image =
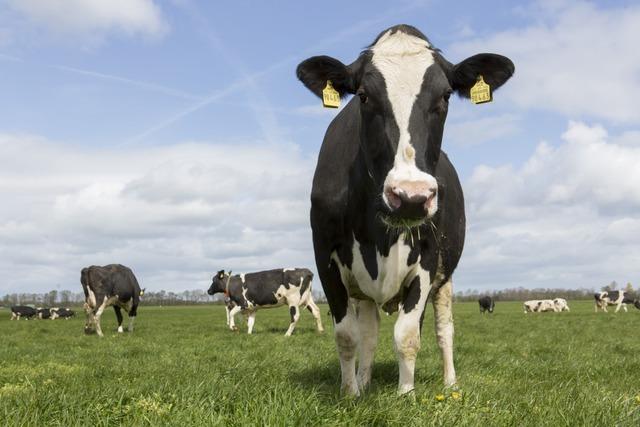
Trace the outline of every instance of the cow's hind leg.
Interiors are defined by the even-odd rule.
[[[248,329],[248,334],[252,334],[253,327],[254,327],[256,312],[254,311],[248,313],[247,323]]]
[[[123,333],[124,331],[122,326],[123,318],[120,307],[116,305],[113,306],[116,315],[118,326],[118,330],[117,328],[118,333]]]
[[[291,336],[299,319],[300,315],[300,311],[299,307],[296,301],[296,304],[292,306],[290,301],[289,309],[291,318],[291,322],[287,331],[284,336]]]
[[[370,384],[375,353],[377,345],[379,325],[379,314],[376,302],[363,300],[358,302],[357,313],[358,325],[360,336],[359,355],[357,376],[359,389],[363,392]]]
[[[453,359],[453,337],[454,331],[452,311],[452,282],[450,277],[449,280],[445,283],[435,292],[433,302],[437,342],[440,348],[443,360],[444,382],[445,386],[453,386],[456,382],[456,377]]]
[[[414,278],[406,289],[400,306],[399,315],[394,327],[394,345],[399,363],[399,381],[398,394],[404,394],[413,391],[414,387],[414,376],[416,359],[420,346],[421,324],[423,318],[425,306],[431,287],[428,272],[421,271],[419,275]]]
[[[315,319],[316,321],[317,331],[320,332],[324,332],[324,329],[322,323],[320,310],[311,297],[312,296],[309,296],[307,304],[307,308],[311,313]]]
[[[135,319],[137,316],[137,311],[138,305],[134,303],[133,303],[131,308],[129,311],[128,315],[129,317],[128,332],[133,332],[134,328],[134,323]]]
[[[230,330],[234,331],[238,330],[238,329],[235,324],[235,315],[239,312],[241,311],[241,307],[237,305],[230,310],[229,315],[229,325]]]

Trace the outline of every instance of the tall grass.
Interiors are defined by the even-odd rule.
[[[432,327],[433,317],[429,309],[416,371],[416,399],[396,396],[397,366],[391,340],[394,317],[383,316],[371,390],[359,399],[344,399],[339,396],[339,370],[329,317],[323,316],[328,332],[317,335],[312,317],[305,311],[292,338],[284,338],[289,318],[286,308],[259,311],[253,335],[226,330],[223,307],[140,307],[135,333],[116,334],[115,317],[110,311],[103,316],[104,339],[82,334],[83,319],[47,321],[9,321],[9,310],[0,310],[0,419],[3,425],[436,425],[630,425],[640,425],[640,311],[631,308],[629,313],[593,313],[591,303],[571,303],[571,313],[523,314],[519,303],[498,303],[494,315],[479,315],[476,303],[455,303],[455,359],[462,397],[456,399],[442,387],[441,362]]]

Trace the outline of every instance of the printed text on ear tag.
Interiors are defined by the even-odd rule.
[[[327,108],[339,108],[340,104],[340,96],[338,92],[334,89],[330,80],[328,80],[326,85],[323,91],[323,106]]]
[[[484,82],[482,75],[479,75],[475,84],[470,91],[470,95],[471,101],[475,104],[487,103],[492,101],[492,97],[491,90],[490,86]]]

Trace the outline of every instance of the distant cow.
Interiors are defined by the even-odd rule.
[[[617,313],[621,307],[627,312],[626,304],[633,304],[636,308],[640,309],[640,300],[634,298],[625,291],[605,291],[601,292],[594,293],[595,307],[595,312],[597,312],[599,308],[606,312],[607,312],[607,305],[616,305],[615,313]]]
[[[488,296],[484,296],[480,298],[479,298],[478,302],[479,304],[480,312],[483,313],[487,310],[490,314],[494,311],[495,303],[492,297]]]
[[[50,316],[53,321],[57,318],[63,318],[67,320],[70,318],[75,316],[75,312],[74,311],[67,308],[52,308],[50,311]]]
[[[36,309],[37,314],[35,315],[40,319],[49,319],[51,315],[51,310],[48,308],[44,308],[40,307]]]
[[[556,311],[560,312],[563,311],[570,311],[570,309],[566,300],[567,299],[560,298],[556,298],[553,300],[556,308]]]
[[[310,270],[302,268],[294,269],[279,269],[231,276],[222,270],[214,276],[207,294],[211,295],[222,292],[236,305],[231,308],[228,316],[230,329],[236,330],[234,319],[235,314],[241,311],[247,315],[248,333],[251,334],[254,325],[256,311],[260,308],[269,308],[288,304],[291,317],[291,322],[285,335],[290,336],[293,332],[300,316],[300,308],[306,307],[313,315],[316,320],[318,331],[323,332],[323,328],[319,309],[312,299],[311,284],[313,275]]]
[[[129,332],[133,332],[133,323],[137,313],[137,309],[142,292],[136,278],[131,269],[119,264],[113,264],[105,266],[93,266],[82,269],[81,274],[81,281],[85,297],[85,302],[84,306],[87,317],[85,332],[90,333],[95,330],[99,336],[103,336],[100,321],[102,314],[106,307],[113,306],[117,317],[118,325],[118,332],[123,333],[121,308],[125,309],[129,316]]]
[[[37,315],[37,309],[27,306],[11,306],[11,320],[18,320],[22,317],[29,319]]]
[[[530,300],[523,303],[525,313],[532,312],[543,312],[552,311],[556,312],[558,311],[555,304],[553,300],[548,299],[544,300]]]

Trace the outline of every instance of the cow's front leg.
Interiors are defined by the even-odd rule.
[[[358,303],[357,311],[358,327],[360,336],[359,355],[357,377],[359,389],[363,391],[369,386],[371,379],[373,362],[377,345],[379,325],[379,314],[377,304],[372,301],[363,300]]]
[[[359,392],[356,374],[356,353],[359,343],[359,329],[356,314],[351,304],[349,304],[345,315],[340,321],[335,323],[335,337],[341,369],[341,392],[346,395],[354,396],[358,396]]]
[[[441,351],[443,362],[444,384],[448,387],[453,386],[456,382],[456,377],[453,359],[453,339],[454,329],[452,311],[452,282],[450,277],[435,293],[433,300],[434,314],[436,333],[436,339]]]
[[[399,383],[398,394],[404,394],[413,391],[414,387],[414,379],[415,365],[417,354],[420,348],[420,329],[421,321],[430,289],[431,289],[429,274],[421,270],[419,274],[412,280],[405,291],[399,311],[399,315],[394,327],[394,343],[396,352],[399,362]]]

